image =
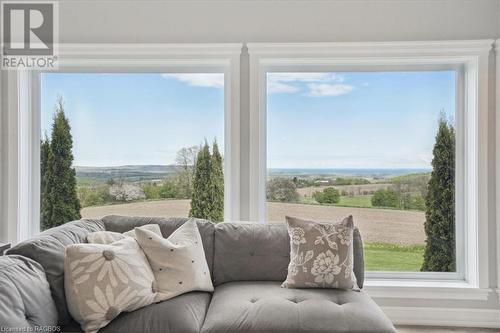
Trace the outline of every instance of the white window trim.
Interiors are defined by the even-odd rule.
[[[240,220],[240,57],[242,44],[59,44],[59,72],[198,72],[221,72],[225,73],[224,98],[225,117],[224,132],[225,177],[224,220]],[[30,237],[39,232],[39,189],[40,172],[39,168],[40,118],[40,71],[9,71],[5,73],[8,84],[6,93],[8,102],[6,122],[3,129],[7,131],[2,158],[5,163],[1,168],[7,184],[2,189],[3,207],[7,207],[2,217],[2,225],[5,235],[3,240],[15,243]]]
[[[489,56],[493,40],[475,40],[471,41],[406,42],[359,43],[298,43],[288,44],[266,43],[251,43],[247,45],[250,58],[250,146],[249,213],[251,221],[266,221],[266,199],[265,194],[266,172],[266,73],[270,71],[317,71],[381,70],[422,69],[428,70],[448,68],[459,69],[464,95],[458,94],[457,107],[462,111],[457,114],[457,126],[464,126],[457,138],[457,160],[461,159],[466,163],[457,174],[457,180],[464,179],[463,185],[457,185],[457,190],[464,194],[462,199],[458,198],[457,203],[464,207],[457,207],[457,242],[463,239],[456,258],[464,257],[463,266],[457,261],[457,273],[409,273],[367,272],[367,289],[386,291],[397,282],[402,289],[400,293],[393,289],[392,297],[405,297],[406,291],[417,281],[420,288],[433,292],[438,289],[449,295],[448,289],[458,298],[467,299],[468,295],[462,296],[460,290],[471,288],[480,289],[473,297],[482,297],[490,292],[489,274],[488,231],[489,212],[495,205],[488,193],[488,154],[488,123],[489,107],[488,94]]]
[[[496,73],[496,80],[495,84],[496,96],[496,103],[495,132],[496,136],[495,141],[495,153],[496,159],[495,163],[496,195],[496,243],[497,280],[496,286],[497,298],[500,304],[500,39],[497,39],[495,43],[496,63],[495,61]]]

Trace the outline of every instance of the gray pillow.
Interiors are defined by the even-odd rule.
[[[358,289],[355,275],[353,271],[353,235],[354,227],[352,215],[337,223],[317,223],[287,216],[286,218],[291,247],[290,260],[287,278],[282,286],[289,288],[325,288]]]
[[[0,257],[0,327],[7,332],[12,328],[12,332],[36,332],[36,329],[42,327],[54,327],[57,323],[57,312],[43,268],[40,264],[29,258],[17,255],[8,255]]]
[[[60,226],[47,230],[35,237],[22,242],[18,244],[7,252],[7,254],[18,254],[32,259],[39,263],[43,266],[58,313],[58,324],[63,325],[69,323],[71,319],[70,315],[68,311],[64,291],[64,268],[65,248],[67,245],[86,242],[86,238],[89,233],[100,230],[104,230],[104,224],[99,220],[79,220],[77,221],[69,222]]]

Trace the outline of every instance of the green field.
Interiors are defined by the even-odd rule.
[[[369,208],[373,208],[371,203],[371,199],[372,195],[361,195],[352,197],[346,196],[341,196],[339,202],[335,204],[324,204],[322,205],[341,206],[348,207]],[[310,204],[319,205],[319,203],[314,199],[310,197],[300,198],[300,203],[306,204]]]
[[[354,197],[342,196],[340,197],[340,201],[336,204],[334,205],[350,207],[371,208],[372,206],[371,200],[372,196],[370,195],[361,195],[359,196],[352,196]]]
[[[365,271],[406,271],[410,272],[419,271],[422,265],[425,246],[423,245],[399,245],[383,243],[364,243],[365,265]]]

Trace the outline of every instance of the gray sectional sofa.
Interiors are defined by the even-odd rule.
[[[391,322],[365,292],[324,289],[286,289],[279,286],[285,280],[289,261],[289,239],[285,224],[229,223],[214,224],[203,220],[197,220],[203,240],[207,261],[210,268],[215,288],[215,293],[192,292],[118,316],[99,332],[142,332],[183,333],[200,332],[211,333],[332,332],[396,332]],[[19,244],[7,252],[8,256],[0,257],[0,326],[51,330],[52,325],[60,325],[63,332],[80,332],[79,325],[69,316],[64,293],[64,247],[69,244],[85,242],[88,233],[100,230],[124,232],[145,224],[155,223],[160,225],[163,236],[167,237],[188,219],[108,216],[98,220],[79,220],[46,231],[34,238]],[[359,286],[363,287],[364,269],[362,239],[357,229],[354,238],[355,253],[354,268]]]

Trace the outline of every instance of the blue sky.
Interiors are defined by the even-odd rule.
[[[42,133],[50,131],[52,117],[57,96],[62,95],[65,101],[65,112],[71,124],[74,144],[74,164],[80,166],[106,166],[152,164],[174,164],[175,154],[181,148],[200,144],[206,138],[210,142],[216,137],[223,152],[224,110],[223,85],[224,79],[223,74],[101,74],[49,73],[42,76]]]
[[[452,120],[455,108],[455,73],[448,71],[436,72],[309,73],[268,73],[268,166],[273,168],[429,168],[439,112],[443,109]],[[216,138],[223,147],[224,118],[223,111],[223,74],[113,74],[49,73],[42,76],[42,132],[50,133],[51,120],[57,95],[63,96],[74,139],[74,164],[81,166],[111,166],[131,164],[172,164],[178,149]]]
[[[455,73],[451,71],[434,72],[305,73],[268,73],[268,120],[267,124],[268,160],[268,167],[273,168],[430,168],[433,147],[440,110],[444,110],[450,120],[454,118],[455,102]]]

